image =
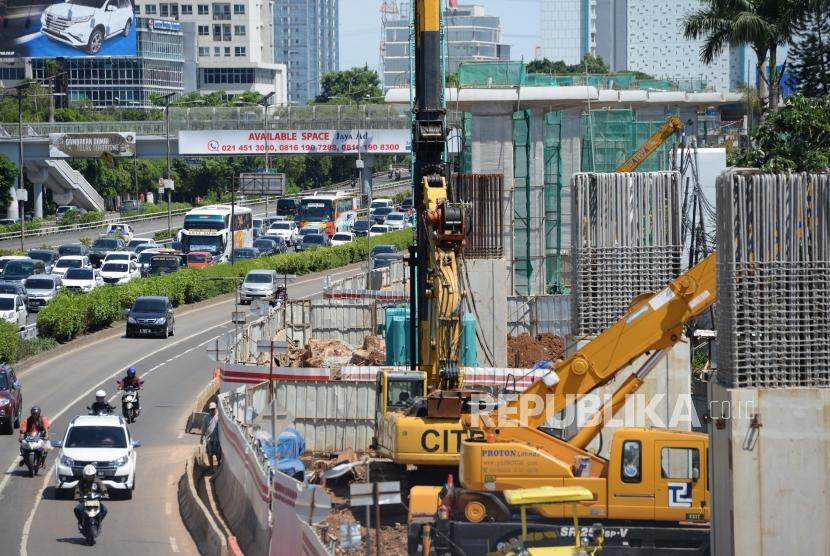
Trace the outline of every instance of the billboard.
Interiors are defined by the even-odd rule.
[[[135,13],[133,0],[70,0],[58,2],[39,0],[0,1],[0,58],[25,57],[47,58],[97,56],[107,57],[116,56],[137,56],[137,37],[135,27]]]
[[[364,154],[405,154],[411,152],[410,137],[411,131],[407,129],[369,129],[367,130],[281,130],[257,131],[221,130],[180,131],[178,136],[179,154],[184,155],[263,155],[266,151],[270,154],[324,154],[328,155],[347,154],[355,154],[359,151]]]
[[[103,156],[120,157],[133,157],[136,152],[136,136],[134,132],[102,132],[100,133],[53,133],[49,134],[51,158],[99,158]]]

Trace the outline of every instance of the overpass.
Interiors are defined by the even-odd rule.
[[[229,107],[169,107],[169,129],[163,108],[152,114],[158,119],[134,121],[59,122],[49,123],[24,123],[21,138],[17,124],[0,124],[0,152],[19,164],[19,144],[22,139],[24,165],[29,179],[34,185],[35,216],[42,216],[43,187],[50,189],[58,203],[73,203],[88,209],[103,210],[103,200],[89,183],[64,160],[53,158],[49,135],[61,134],[130,133],[135,135],[135,158],[156,158],[187,156],[216,156],[263,155],[267,147],[269,155],[358,155],[358,149],[363,160],[362,183],[364,190],[371,186],[371,178],[376,154],[409,153],[408,141],[410,122],[408,107],[389,105],[314,105],[299,107],[268,107],[266,114],[261,106]],[[199,134],[209,134],[226,148],[208,149],[208,140],[201,151],[188,148]],[[13,203],[8,209],[8,218],[19,218],[17,203]],[[314,140],[302,141],[304,134],[314,136]],[[395,144],[397,149],[384,148]]]

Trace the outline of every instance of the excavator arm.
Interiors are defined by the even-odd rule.
[[[487,419],[482,419],[482,428],[487,432],[497,421],[500,414],[521,416],[521,427],[535,429],[580,397],[607,383],[619,372],[643,354],[669,348],[680,341],[684,325],[712,305],[716,298],[716,254],[713,253],[656,293],[643,295],[633,301],[628,312],[619,320],[569,357],[554,362],[551,372],[530,386],[516,398],[507,404],[506,410],[494,410]],[[637,376],[628,380],[621,392],[632,391],[641,384]],[[514,427],[501,427],[502,436]],[[622,403],[619,398],[617,407]]]
[[[650,156],[673,134],[682,131],[683,125],[679,118],[672,116],[665,122],[657,132],[653,135],[636,151],[622,164],[615,171],[619,173],[626,172],[632,172],[644,161]]]

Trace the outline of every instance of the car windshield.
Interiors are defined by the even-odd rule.
[[[25,281],[25,288],[28,290],[51,290],[56,286],[52,280],[44,278],[30,278]]]
[[[83,254],[83,245],[64,245],[59,247],[58,248],[58,252],[60,256],[67,255],[79,255]]]
[[[388,244],[380,244],[373,247],[372,246],[371,253],[372,256],[383,253],[396,253],[395,246]]]
[[[70,0],[67,2],[76,5],[82,6],[99,9],[102,8],[103,4],[105,0]]]
[[[257,273],[253,274],[246,275],[245,282],[250,283],[272,283],[272,275],[263,273]]]
[[[377,216],[384,216],[390,214],[394,210],[390,207],[381,207],[377,209],[376,209],[374,213]]]
[[[65,280],[92,280],[94,277],[94,272],[90,269],[83,269],[80,268],[76,269],[69,269],[65,275]]]
[[[149,249],[155,248],[156,246],[152,244],[147,243],[145,244],[140,244],[134,248],[134,253],[135,251],[138,255],[139,254]]]
[[[119,272],[119,273],[128,271],[128,264],[122,263],[107,263],[102,266],[101,271],[104,272]]]
[[[412,207],[413,206],[413,202],[412,198],[407,198],[400,204],[401,208],[403,208],[407,209]]]
[[[15,294],[15,295],[19,293],[17,284],[9,283],[0,283],[0,293],[5,294]]]
[[[179,258],[172,256],[156,256],[150,260],[150,266],[158,268],[162,267],[167,268],[173,268],[177,269],[180,265]]]
[[[276,222],[272,224],[271,225],[269,229],[274,230],[290,230],[291,228],[291,224],[287,222]]]
[[[353,229],[359,231],[365,231],[369,229],[370,227],[369,222],[364,220],[359,220],[354,223]]]
[[[385,226],[381,226],[377,225],[372,227],[370,230],[371,232],[380,233],[386,233],[389,229]]]
[[[192,253],[188,255],[187,259],[189,263],[202,263],[207,261],[207,256],[202,253]]]
[[[14,298],[0,298],[0,310],[4,311],[13,310],[14,308]]]
[[[132,311],[136,313],[155,313],[157,314],[166,312],[167,303],[163,300],[153,299],[138,299],[134,304]]]
[[[127,246],[131,249],[148,242],[146,242],[146,239],[134,239],[129,242]]]
[[[99,238],[95,240],[92,246],[93,248],[108,249],[113,249],[118,248],[119,244],[117,240],[112,238]]]
[[[47,251],[31,251],[27,254],[30,258],[40,260],[47,263],[53,260],[54,257],[54,253]]]
[[[66,448],[127,448],[127,440],[125,432],[122,428],[113,426],[75,426],[70,429],[63,447]]]
[[[243,249],[239,249],[235,250],[235,257],[241,259],[249,258],[253,258],[257,256],[257,251],[252,249],[245,248]]]
[[[351,241],[351,236],[348,234],[344,234],[338,233],[333,236],[332,239],[336,241]]]
[[[275,243],[271,240],[265,239],[267,240],[258,240],[253,242],[253,246],[261,250],[266,249],[274,249]]]
[[[83,265],[81,259],[61,259],[56,263],[55,268],[79,268]]]
[[[8,381],[5,373],[0,373],[0,390],[7,390],[8,388]]]
[[[390,221],[400,221],[404,220],[404,215],[399,213],[393,213],[388,215],[387,220]]]
[[[373,201],[370,206],[370,209],[384,208],[388,206],[388,202],[386,201]]]
[[[128,260],[130,259],[130,255],[126,253],[112,253],[107,256],[107,261],[118,260]]]
[[[144,251],[139,255],[138,260],[139,263],[145,264],[149,263],[153,256],[155,256],[159,253],[148,251]]]
[[[25,277],[34,273],[34,263],[30,261],[13,260],[6,265],[3,272],[4,277],[15,277],[13,276]]]
[[[310,234],[305,236],[303,240],[303,244],[324,244],[324,236],[321,234]]]

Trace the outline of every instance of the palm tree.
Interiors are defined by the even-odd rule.
[[[795,20],[806,0],[703,0],[703,7],[687,15],[683,20],[684,36],[688,39],[704,39],[700,52],[700,60],[706,64],[712,63],[728,45],[733,47],[749,45],[757,56],[757,71],[761,78],[760,97],[768,96],[768,107],[772,110],[777,109],[781,74],[777,67],[777,47],[790,41]],[[769,62],[769,77],[762,69]]]

